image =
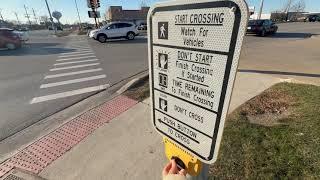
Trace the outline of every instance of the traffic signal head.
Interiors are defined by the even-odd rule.
[[[91,8],[99,8],[100,6],[100,0],[90,0],[90,4]]]

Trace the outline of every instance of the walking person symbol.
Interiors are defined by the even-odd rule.
[[[165,30],[165,26],[163,23],[162,26],[160,28],[161,33],[160,36],[162,38],[166,38],[165,34],[166,28]]]
[[[158,22],[158,38],[161,39],[168,39],[168,22]]]

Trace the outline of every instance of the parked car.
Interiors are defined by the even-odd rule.
[[[109,39],[125,38],[132,41],[139,33],[137,28],[136,25],[130,22],[114,22],[106,25],[99,29],[94,30],[90,31],[89,36],[90,37],[95,39],[102,43],[106,42],[108,38]]]
[[[256,34],[262,36],[266,36],[268,34],[275,34],[277,32],[278,28],[278,27],[275,23],[270,20],[250,20],[248,24],[247,30],[247,34],[248,33]]]
[[[138,26],[138,30],[147,30],[147,24],[146,23],[142,23]]]
[[[13,29],[5,28],[0,28],[0,48],[7,48],[11,50],[11,49],[15,49],[21,47],[21,43],[19,35],[15,33]]]
[[[308,21],[310,22],[314,22],[319,21],[320,23],[320,16],[316,15],[311,15],[309,16],[308,17]]]

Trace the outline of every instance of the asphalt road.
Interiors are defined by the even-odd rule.
[[[5,138],[26,127],[77,102],[93,94],[137,73],[147,69],[148,65],[147,58],[147,39],[142,37],[132,41],[114,40],[104,44],[98,42],[87,38],[78,36],[58,38],[50,36],[48,32],[44,31],[36,31],[31,33],[31,39],[29,43],[21,49],[13,51],[0,51],[0,140]],[[305,38],[311,34],[315,34],[320,33],[320,23],[292,23],[288,24],[279,24],[279,31],[278,35],[263,38],[250,35],[245,38],[244,49],[249,49],[258,48],[263,45],[278,42],[284,43]],[[243,66],[249,65],[256,62],[248,59]]]
[[[249,47],[253,47],[255,43],[256,44],[260,44],[268,42],[282,42],[303,39],[312,35],[320,35],[320,23],[303,23],[297,22],[299,23],[293,22],[295,23],[287,23],[277,24],[279,28],[278,31],[275,35],[262,38],[258,36],[254,35],[247,35],[244,41],[244,46]]]
[[[146,39],[137,39],[131,42],[122,41],[110,42],[106,44],[101,44],[86,37],[67,37],[59,38],[51,37],[48,33],[41,31],[30,33],[30,41],[23,48],[12,51],[0,51],[0,140],[5,138],[34,123],[59,111],[105,88],[146,69],[147,63]]]

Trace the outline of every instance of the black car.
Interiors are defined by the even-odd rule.
[[[248,24],[247,30],[247,34],[248,33],[256,34],[262,36],[266,36],[268,34],[275,34],[277,32],[278,28],[278,27],[275,23],[270,20],[250,20]]]
[[[313,22],[320,21],[320,16],[316,15],[310,15],[308,18],[308,20],[309,22]]]

